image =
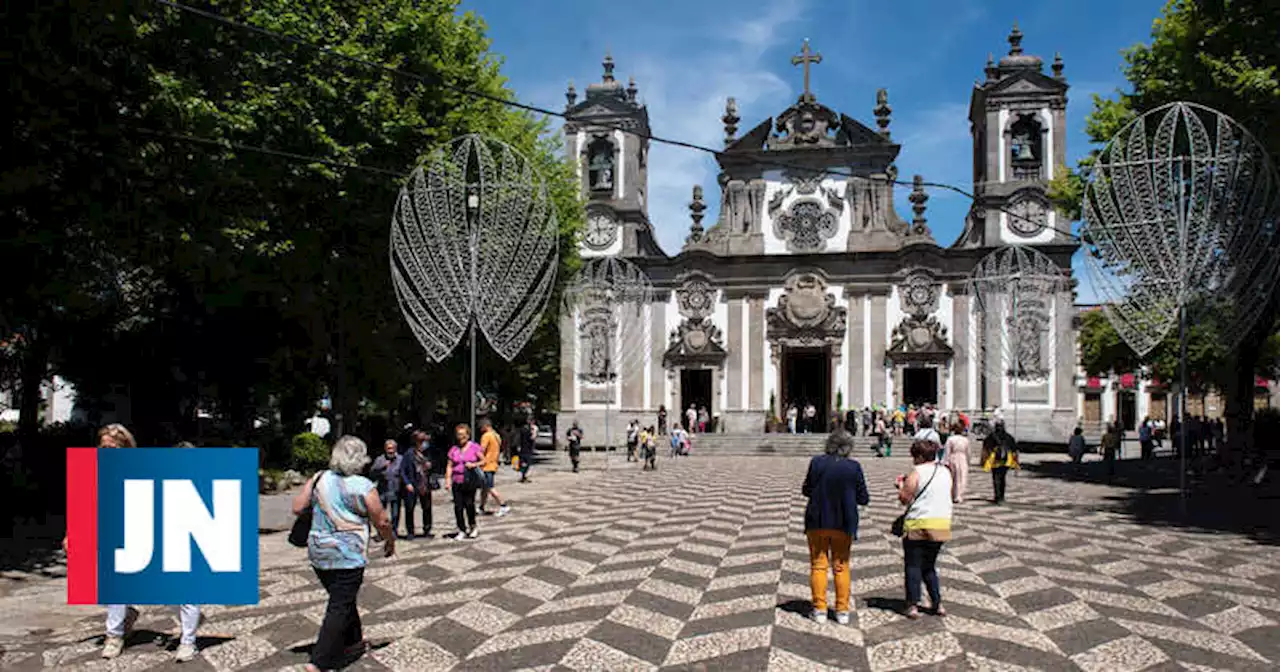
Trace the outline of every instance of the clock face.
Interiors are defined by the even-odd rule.
[[[1037,201],[1026,199],[1014,203],[1009,209],[1012,214],[1008,219],[1010,227],[1014,232],[1024,236],[1032,236],[1043,230],[1047,223],[1047,213],[1044,207]]]
[[[615,240],[617,235],[617,224],[608,214],[596,213],[589,216],[584,240],[587,245],[594,249],[608,248]]]

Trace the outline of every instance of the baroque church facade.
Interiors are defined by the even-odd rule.
[[[1022,34],[1014,25],[1007,56],[987,59],[985,78],[974,83],[969,113],[973,143],[973,205],[957,241],[936,241],[926,217],[928,197],[921,176],[901,181],[895,163],[901,147],[892,135],[887,91],[878,91],[870,125],[823,104],[809,86],[809,67],[822,59],[806,45],[792,63],[804,68],[804,91],[794,105],[740,133],[735,100],[725,103],[723,148],[718,155],[720,215],[704,226],[706,198],[700,186],[692,189],[689,232],[681,250],[673,254],[658,246],[646,203],[650,122],[633,80],[625,86],[614,77],[614,62],[606,55],[603,80],[588,86],[581,100],[570,83],[564,129],[567,150],[576,161],[587,211],[587,227],[579,248],[583,257],[617,256],[643,269],[655,289],[643,314],[644,352],[610,367],[607,341],[622,325],[591,329],[581,312],[561,317],[561,426],[578,421],[592,444],[603,445],[606,415],[615,446],[632,417],[651,425],[661,406],[674,424],[690,406],[705,407],[728,433],[762,433],[770,417],[785,417],[787,405],[813,403],[823,425],[839,409],[931,403],[944,410],[1009,408],[1016,398],[1022,433],[1027,440],[1063,441],[1077,422],[1076,340],[1070,283],[1044,307],[1036,350],[1044,376],[1015,379],[984,365],[979,332],[1000,338],[1001,325],[985,324],[965,281],[982,257],[1006,245],[1033,246],[1069,274],[1076,243],[1058,231],[1070,225],[1049,203],[1046,183],[1065,161],[1067,85],[1059,56],[1046,75],[1042,58],[1022,52]],[[911,214],[895,211],[894,189],[910,188]]]

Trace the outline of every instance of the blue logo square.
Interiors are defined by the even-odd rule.
[[[100,449],[98,453],[98,603],[107,604],[171,605],[176,604],[232,605],[255,604],[259,601],[258,512],[258,449],[249,448],[146,448],[142,449]]]

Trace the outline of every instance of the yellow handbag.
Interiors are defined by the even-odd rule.
[[[518,455],[517,456],[513,456],[512,461],[512,466],[513,470],[519,470],[519,463],[520,459]]]

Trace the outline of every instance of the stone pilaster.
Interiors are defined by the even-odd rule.
[[[745,410],[746,406],[742,397],[742,384],[744,372],[744,345],[742,337],[744,298],[740,297],[728,298],[727,340],[726,377],[727,393],[725,397],[725,410]]]
[[[970,316],[971,295],[962,286],[949,288],[952,299],[952,336],[954,353],[952,365],[954,383],[953,387],[954,395],[951,404],[958,408],[973,408],[977,406],[977,401],[971,398],[969,386],[969,363],[972,355]]]
[[[560,319],[560,410],[565,411],[575,409],[574,391],[577,385],[576,366],[576,350],[575,346],[576,332],[574,313],[565,310]]]
[[[747,410],[767,411],[767,400],[764,396],[765,367],[768,363],[765,350],[765,306],[766,296],[751,296],[747,298],[748,312],[748,334],[749,342],[747,346],[749,367]]]
[[[1074,410],[1076,393],[1075,387],[1076,353],[1076,332],[1073,327],[1074,307],[1070,290],[1057,293],[1054,319],[1053,332],[1055,340],[1054,359],[1051,363],[1055,371],[1055,409]]]
[[[871,330],[869,347],[871,348],[871,403],[891,403],[892,399],[885,398],[886,380],[885,356],[888,345],[887,340],[887,306],[889,291],[885,290],[872,293],[871,298],[871,305],[870,324]]]
[[[865,294],[861,291],[853,288],[846,288],[847,309],[848,349],[847,358],[846,407],[857,410],[872,402],[866,398],[864,383],[865,379],[866,317],[864,309]]]
[[[666,403],[665,394],[667,377],[663,365],[662,356],[666,349],[667,339],[666,310],[666,298],[656,298],[651,305],[651,316],[650,337],[651,341],[649,369],[649,410],[656,412],[658,406]],[[652,421],[656,423],[656,415]],[[668,411],[670,416],[670,407]]]

